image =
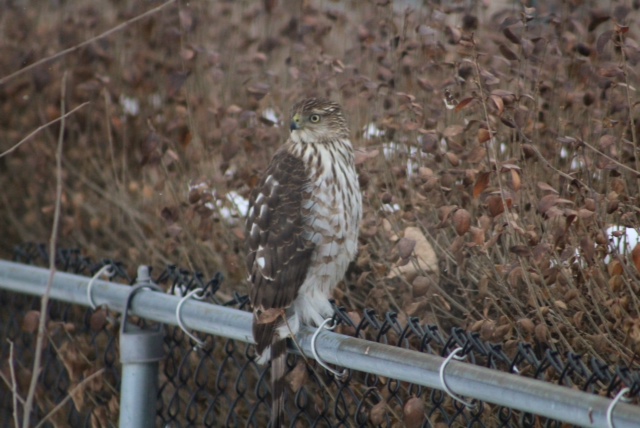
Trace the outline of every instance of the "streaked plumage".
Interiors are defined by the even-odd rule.
[[[246,226],[246,260],[251,286],[250,296],[254,313],[253,331],[259,362],[272,361],[272,427],[282,426],[284,413],[283,406],[285,382],[286,338],[299,330],[300,324],[318,325],[333,312],[328,299],[333,289],[343,277],[349,263],[356,256],[358,231],[362,213],[361,198],[347,125],[339,105],[325,99],[310,98],[295,105],[292,113],[290,138],[275,154],[261,180],[252,193]]]

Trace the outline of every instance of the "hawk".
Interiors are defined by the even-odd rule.
[[[317,326],[333,313],[329,298],[334,288],[343,277],[350,261],[356,256],[359,226],[362,215],[362,201],[347,124],[340,105],[327,99],[309,98],[294,105],[291,116],[290,137],[276,152],[250,198],[246,227],[246,263],[251,285],[250,298],[253,309],[253,332],[259,364],[271,360],[272,400],[271,428],[279,428],[283,422],[287,337],[298,332],[301,324]]]

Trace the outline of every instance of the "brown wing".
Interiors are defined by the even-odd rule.
[[[257,343],[257,350],[259,354],[271,344],[273,333],[279,317],[275,314],[291,305],[305,279],[310,264],[313,244],[303,237],[304,227],[304,218],[302,212],[302,203],[308,195],[306,191],[309,181],[303,161],[282,148],[274,156],[263,178],[252,194],[246,226],[246,262],[252,287],[250,297],[254,310],[254,339]],[[260,320],[261,315],[265,316],[265,320]]]

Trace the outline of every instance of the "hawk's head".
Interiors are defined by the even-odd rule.
[[[319,98],[309,98],[295,104],[292,110],[290,127],[292,135],[292,139],[297,142],[308,143],[316,143],[340,139],[349,139],[349,131],[340,105],[330,100]]]

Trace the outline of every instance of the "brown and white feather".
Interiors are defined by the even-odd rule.
[[[286,357],[286,338],[298,331],[301,324],[318,325],[333,312],[329,301],[332,291],[344,275],[349,263],[356,256],[358,231],[362,214],[361,197],[347,125],[339,105],[328,100],[311,98],[295,105],[292,114],[292,132],[288,141],[277,150],[258,185],[252,193],[246,226],[246,261],[251,287],[250,297],[254,313],[253,331],[259,362],[272,361],[272,428],[280,427],[283,422]]]

